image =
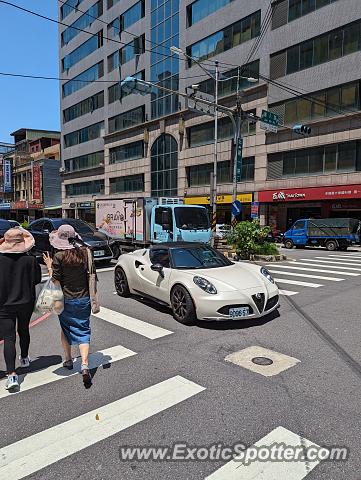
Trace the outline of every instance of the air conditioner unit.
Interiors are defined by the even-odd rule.
[[[182,205],[184,202],[183,198],[179,197],[160,197],[159,200],[159,204],[162,205]]]

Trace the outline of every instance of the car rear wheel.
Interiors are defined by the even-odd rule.
[[[290,249],[292,249],[294,245],[293,241],[289,239],[285,241],[284,244],[285,248]]]
[[[117,267],[115,271],[115,286],[117,294],[122,297],[126,298],[130,296],[130,293],[128,281],[126,275],[124,271],[121,267]]]
[[[174,317],[177,321],[185,325],[190,325],[194,323],[197,319],[194,305],[192,298],[189,293],[184,287],[180,285],[176,285],[173,289],[171,293],[171,304]]]
[[[328,241],[327,241],[325,245],[327,250],[330,251],[335,251],[337,249],[337,245],[338,246],[336,241],[332,240]]]

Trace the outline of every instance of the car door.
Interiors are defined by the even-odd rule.
[[[306,227],[306,223],[305,220],[298,220],[294,225],[292,231],[292,235],[293,241],[295,245],[306,245],[307,241]]]
[[[143,293],[155,299],[160,300],[163,302],[169,303],[169,284],[171,272],[169,253],[169,249],[163,248],[148,250],[146,254],[137,261],[135,267],[138,280],[139,290]],[[151,265],[160,264],[163,266],[162,274],[151,269]]]
[[[158,206],[152,212],[153,235],[152,239],[153,243],[162,243],[170,241],[173,241],[173,220],[172,209],[168,207]]]
[[[31,223],[28,229],[29,232],[31,233],[35,240],[35,247],[34,249],[36,254],[38,254],[42,252],[40,249],[42,244],[43,226],[43,220],[39,220]]]

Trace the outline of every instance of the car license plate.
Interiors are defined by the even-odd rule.
[[[229,315],[233,318],[238,318],[245,317],[249,315],[249,307],[240,307],[238,308],[230,308],[229,311]]]
[[[105,251],[103,250],[97,250],[99,251],[94,251],[94,257],[100,257],[105,255]]]

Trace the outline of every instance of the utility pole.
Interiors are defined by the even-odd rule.
[[[217,109],[218,101],[218,91],[219,75],[218,60],[215,63],[215,102],[214,127],[214,154],[213,173],[212,194],[211,198],[212,208],[212,243],[214,243],[215,238],[216,234],[217,212],[217,175],[218,153],[218,107]]]
[[[237,183],[241,180],[242,172],[243,139],[241,130],[242,128],[242,108],[240,90],[240,69],[238,68],[237,88],[236,105],[236,109],[234,113],[235,124],[234,145],[234,157],[233,174],[233,178],[232,185],[233,183],[232,194],[232,204],[236,201],[237,197]],[[232,224],[234,227],[236,223],[236,219],[232,212]]]

